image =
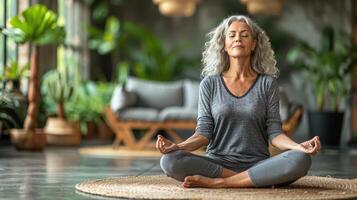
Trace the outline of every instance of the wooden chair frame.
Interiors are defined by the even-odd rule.
[[[176,133],[175,129],[195,129],[196,125],[196,120],[185,120],[167,121],[159,122],[137,121],[128,121],[120,120],[110,108],[106,106],[105,113],[108,124],[115,133],[115,139],[113,143],[113,148],[118,148],[121,142],[130,149],[143,149],[146,147],[150,146],[150,140],[155,134],[159,130],[163,130],[171,137],[172,137],[175,142],[179,143],[184,140]],[[143,137],[138,141],[136,139],[133,130],[136,129],[142,129],[147,130]]]

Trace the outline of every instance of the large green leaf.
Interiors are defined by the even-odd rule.
[[[0,114],[0,120],[4,126],[6,128],[4,129],[15,128],[20,128],[21,126],[21,124],[17,121],[10,115],[8,113],[2,112]]]
[[[0,119],[1,123],[7,127],[4,128],[20,128],[23,122],[24,118],[26,114],[26,105],[12,93],[5,90],[0,90]]]
[[[68,69],[68,67],[63,68],[65,69],[59,70],[60,69],[47,71],[43,78],[43,93],[52,99],[53,102],[60,103],[60,102],[64,103],[68,102],[71,99],[75,85],[73,76],[72,74],[73,72]]]
[[[28,75],[29,65],[27,64],[20,67],[18,63],[19,62],[12,61],[11,60],[10,65],[6,66],[5,71],[4,78],[8,79],[9,80],[19,80],[23,78],[28,77]]]
[[[130,66],[130,71],[134,73],[134,75],[141,78],[162,81],[168,81],[177,78],[183,71],[187,67],[193,67],[190,64],[196,63],[196,67],[198,62],[188,62],[189,59],[183,59],[181,53],[188,48],[188,44],[174,46],[170,49],[166,49],[162,40],[142,27],[130,22],[125,22],[121,23],[116,17],[109,17],[106,22],[105,30],[101,31],[93,26],[88,28],[91,38],[89,42],[90,48],[97,50],[99,54],[111,54],[113,60],[112,63],[118,66],[119,60],[116,58],[120,57],[122,62],[123,58],[128,62],[127,66]],[[124,70],[120,82],[123,82],[122,78],[128,73]],[[120,56],[116,55],[120,53]]]
[[[90,36],[89,47],[98,51],[98,53],[103,55],[106,54],[113,52],[119,44],[120,34],[120,23],[118,19],[114,17],[109,17],[106,22],[106,23],[104,31],[100,31],[100,30],[92,26],[88,28],[88,29]]]
[[[3,31],[3,33],[14,39],[15,42],[21,44],[28,42],[32,43],[36,45],[44,45],[52,43],[63,43],[65,36],[65,32],[64,27],[59,24],[57,15],[52,11],[48,10],[46,6],[39,4],[30,7],[25,10],[19,15],[14,17],[9,20],[11,27]]]

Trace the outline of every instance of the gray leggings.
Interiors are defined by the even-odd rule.
[[[249,176],[256,187],[263,187],[276,185],[277,186],[287,185],[306,175],[311,166],[311,156],[302,152],[294,150],[290,150],[259,162],[248,169]],[[196,155],[186,151],[178,150],[162,155],[160,162],[161,167],[167,176],[171,177],[179,181],[183,181],[186,176],[195,175],[200,175],[213,178],[217,178],[220,177],[224,167],[209,157]]]

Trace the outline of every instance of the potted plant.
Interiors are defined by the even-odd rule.
[[[73,93],[74,87],[74,80],[73,73],[67,67],[62,68],[64,69],[51,70],[46,73],[43,80],[43,90],[46,95],[55,103],[56,107],[56,117],[49,117],[46,124],[45,129],[46,136],[48,144],[61,145],[79,145],[81,140],[79,124],[80,123],[67,120],[65,109],[65,104],[70,101]]]
[[[28,96],[29,105],[27,115],[24,124],[24,129],[16,129],[11,132],[12,135],[17,148],[20,149],[37,150],[42,149],[45,145],[45,135],[42,130],[37,129],[37,118],[40,100],[39,89],[39,47],[43,45],[63,42],[65,37],[65,32],[64,27],[59,24],[57,15],[52,11],[47,9],[45,5],[36,4],[36,5],[29,7],[20,14],[10,19],[9,23],[11,27],[2,31],[5,34],[12,38],[18,44],[28,43],[30,47],[30,56],[31,60],[30,65],[30,78]]]
[[[350,45],[350,41],[344,41],[342,40],[350,37],[346,36],[336,35],[334,31],[331,27],[326,27],[323,31],[321,42],[321,46],[318,50],[304,42],[300,42],[300,44],[289,51],[287,55],[287,60],[295,66],[303,70],[312,86],[315,96],[317,108],[308,111],[309,130],[311,135],[316,135],[320,136],[321,142],[326,145],[334,146],[338,146],[340,142],[341,132],[343,121],[344,112],[340,107],[350,93],[351,83],[351,70],[356,61],[356,48]]]
[[[17,97],[11,92],[7,91],[3,89],[0,89],[0,140],[1,140],[5,137],[3,136],[8,134],[8,130],[12,128],[21,128],[25,115],[24,110],[25,112],[26,106],[20,101],[19,101]]]
[[[26,78],[28,78],[28,74],[29,66],[30,65],[26,64],[22,66],[21,67],[17,61],[11,61],[9,65],[5,67],[5,72],[3,77],[5,82],[6,88],[10,88],[10,89],[14,94],[20,98],[22,98],[22,94],[20,90],[20,83],[21,79]]]
[[[67,108],[69,119],[73,121],[78,121],[80,124],[81,133],[88,138],[94,138],[97,132],[97,125],[101,119],[100,101],[101,102],[100,98],[98,95],[96,85],[93,81],[87,81],[85,82],[81,82],[77,83],[75,87],[76,89],[72,99],[68,104]]]

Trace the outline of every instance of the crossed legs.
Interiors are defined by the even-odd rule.
[[[239,173],[233,171],[225,168],[220,165],[213,160],[207,157],[195,155],[186,151],[179,150],[163,155],[160,162],[162,168],[166,175],[182,182],[184,187],[256,187],[263,187],[277,185],[287,185],[306,175],[311,165],[311,157],[303,152],[290,150],[274,157],[269,158],[256,164],[247,170]]]

